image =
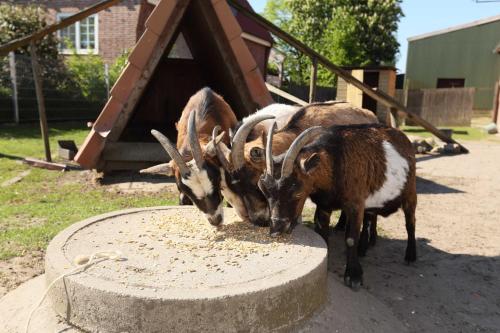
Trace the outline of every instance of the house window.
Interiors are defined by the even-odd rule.
[[[437,88],[460,88],[464,87],[465,81],[465,79],[461,78],[438,78],[437,81]]]
[[[92,15],[72,25],[58,31],[58,36],[60,40],[60,51],[65,54],[71,54],[75,52],[78,54],[98,54],[98,15]],[[58,21],[63,19],[72,15],[73,14],[59,13],[57,16]]]

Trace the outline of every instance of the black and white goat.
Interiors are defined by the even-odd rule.
[[[328,228],[330,212],[335,209],[341,209],[345,212],[347,219],[345,238],[347,249],[347,263],[344,278],[346,284],[357,290],[362,282],[362,269],[358,259],[357,247],[364,214],[368,213],[387,216],[402,208],[405,215],[408,238],[405,259],[408,263],[416,260],[415,222],[415,212],[417,201],[414,151],[410,142],[404,134],[398,130],[381,125],[358,125],[356,126],[334,126],[327,129],[318,126],[308,129],[295,139],[284,157],[275,161],[272,156],[273,129],[269,133],[266,148],[266,172],[259,181],[259,186],[269,203],[271,211],[271,235],[275,236],[292,230],[300,216],[306,199],[310,197],[322,211],[327,212],[328,219],[318,219],[319,228]],[[305,145],[313,138],[312,144]]]

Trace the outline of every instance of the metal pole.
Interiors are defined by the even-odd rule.
[[[109,66],[106,62],[104,65],[104,75],[108,100],[110,97],[110,83],[109,70]]]
[[[32,41],[30,44],[30,50],[32,66],[33,76],[35,85],[38,107],[42,137],[44,143],[46,159],[47,162],[52,162],[50,149],[48,128],[47,119],[45,109],[45,103],[43,93],[42,81],[40,67],[38,61],[35,44]]]
[[[17,75],[16,66],[15,55],[14,51],[9,53],[9,58],[10,74],[12,86],[12,96],[14,111],[14,122],[19,125],[19,109],[18,100],[17,79]]]
[[[310,82],[309,99],[309,103],[313,103],[316,99],[316,90],[317,74],[318,62],[316,58],[312,56],[311,60],[312,62],[311,67]]]

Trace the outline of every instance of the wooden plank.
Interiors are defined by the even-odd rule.
[[[4,45],[0,46],[0,56],[6,56],[10,52],[22,47],[26,46],[33,42],[40,40],[48,35],[84,19],[89,16],[106,9],[123,0],[103,0],[94,5],[60,21],[60,22],[48,26],[27,36],[14,40]]]
[[[34,80],[37,99],[41,132],[44,145],[46,159],[47,163],[52,161],[50,148],[48,128],[46,113],[45,108],[45,102],[43,92],[43,84],[41,74],[41,70],[38,62],[38,58],[34,41],[30,45],[30,50],[32,66],[33,76]]]
[[[106,161],[152,162],[168,162],[170,159],[165,151],[159,143],[128,142],[108,142],[104,148],[102,158]]]
[[[304,106],[308,105],[308,103],[276,87],[275,87],[268,83],[266,83],[266,87],[267,87],[269,91],[288,100],[298,104],[302,106]]]
[[[18,125],[20,120],[19,113],[18,95],[17,84],[17,74],[15,57],[15,53],[12,51],[10,52],[9,53],[9,60],[10,74],[12,89],[12,95],[14,110],[14,122]]]
[[[33,158],[24,158],[23,162],[34,167],[42,168],[50,170],[63,171],[68,169],[68,166],[65,164],[54,163],[41,160]]]
[[[345,81],[361,90],[369,96],[389,107],[393,107],[406,114],[412,120],[445,142],[450,143],[455,143],[459,145],[462,152],[467,154],[468,150],[453,139],[448,137],[433,125],[415,114],[408,111],[406,107],[387,94],[379,90],[374,90],[367,85],[353,77],[350,73],[335,65],[328,59],[304,44],[294,37],[290,35],[261,16],[249,10],[234,0],[228,0],[229,3],[243,15],[251,19],[265,28],[270,32],[297,49],[310,57],[318,58],[318,62],[335,74],[343,78]]]
[[[174,43],[173,36],[191,0],[179,0],[164,31],[160,37],[160,42],[144,69],[141,77],[135,86],[128,100],[118,118],[115,122],[113,128],[106,139],[111,142],[117,142],[130,118],[152,75],[153,75],[158,64],[162,58],[168,46]],[[119,80],[116,84],[120,84]]]
[[[311,60],[312,62],[311,67],[310,82],[309,99],[309,103],[313,103],[316,99],[317,76],[318,63],[316,58],[313,57]]]

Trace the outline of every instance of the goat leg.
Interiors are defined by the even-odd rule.
[[[331,209],[324,209],[317,206],[314,217],[315,229],[316,232],[324,239],[328,246],[329,242],[328,240],[329,238],[329,228],[330,218],[332,211]]]
[[[363,272],[359,260],[357,250],[360,235],[360,231],[363,221],[364,211],[363,213],[364,208],[361,204],[355,207],[350,207],[346,209],[347,219],[346,244],[346,260],[347,262],[344,277],[344,283],[357,292],[362,284],[362,278]]]
[[[346,229],[346,215],[344,211],[341,211],[341,214],[337,223],[334,228],[334,230],[335,232],[340,231],[345,231]]]

